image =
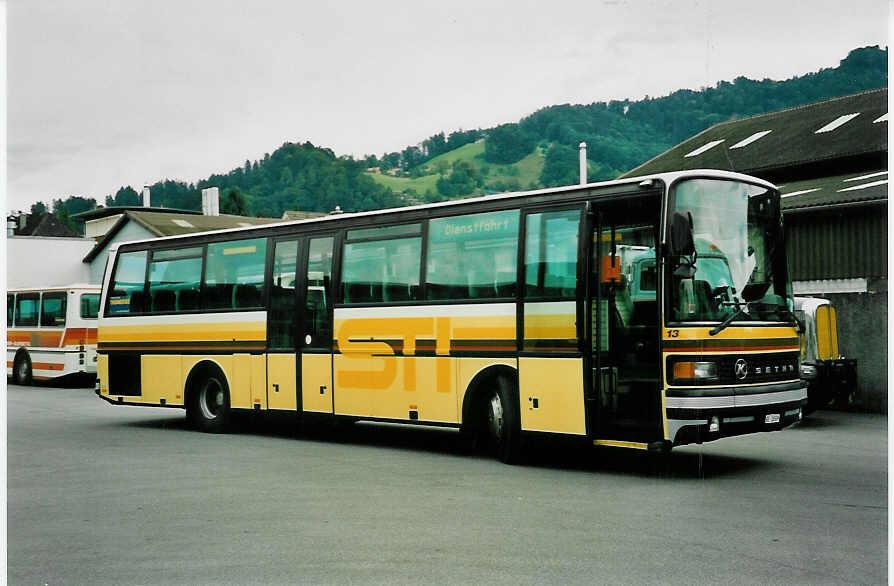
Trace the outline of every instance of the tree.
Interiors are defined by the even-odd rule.
[[[575,184],[579,179],[579,155],[576,149],[559,144],[553,144],[548,149],[544,161],[544,165],[539,178],[540,183],[545,187],[551,187]]]
[[[233,187],[228,190],[221,203],[221,212],[225,214],[247,216],[251,216],[251,206],[247,198],[238,187]]]
[[[536,138],[524,130],[517,124],[504,124],[491,130],[485,141],[485,160],[491,163],[502,164],[511,164],[519,161],[532,152],[536,142]]]

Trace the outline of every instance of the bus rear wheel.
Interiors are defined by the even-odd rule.
[[[13,379],[15,384],[25,386],[30,385],[32,381],[32,364],[27,352],[21,351],[15,358],[13,369]]]
[[[230,400],[228,387],[223,376],[219,373],[210,372],[200,378],[197,386],[190,395],[190,399],[187,409],[187,417],[194,426],[201,431],[209,433],[222,433],[228,429],[230,422]]]
[[[504,378],[495,379],[494,386],[486,397],[484,406],[485,418],[484,422],[489,452],[505,463],[510,464],[517,463],[520,459],[521,452],[520,441],[520,428],[518,406],[513,393],[514,387]]]

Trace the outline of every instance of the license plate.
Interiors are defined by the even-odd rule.
[[[765,423],[769,424],[778,423],[779,423],[780,419],[780,414],[769,414],[765,416]]]

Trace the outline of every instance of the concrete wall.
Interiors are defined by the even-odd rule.
[[[883,413],[887,413],[887,335],[888,331],[887,308],[887,292],[885,286],[883,291],[864,293],[832,294],[821,296],[831,300],[835,306],[838,314],[839,345],[840,353],[846,357],[857,359],[858,385],[854,406],[859,409]]]
[[[134,221],[129,221],[123,227],[111,240],[101,252],[94,258],[89,267],[89,274],[92,283],[101,283],[109,253],[109,248],[112,244],[117,243],[153,238],[154,235]],[[81,257],[86,256],[86,253]]]
[[[93,281],[88,265],[81,261],[95,245],[95,240],[84,238],[60,238],[11,236],[7,238],[7,288],[38,286],[52,286],[82,283],[99,283],[98,279]]]

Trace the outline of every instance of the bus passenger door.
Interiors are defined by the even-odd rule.
[[[592,240],[589,310],[595,404],[595,414],[591,411],[591,431],[595,439],[641,442],[655,441],[661,434],[660,399],[659,311],[655,247],[661,198],[654,196],[618,199],[605,203],[594,203],[595,221]]]
[[[297,358],[296,333],[299,327],[298,294],[301,284],[300,274],[297,269],[299,260],[303,257],[306,244],[302,239],[274,240],[272,277],[268,284],[269,296],[267,335],[268,342],[267,361],[267,409],[297,411],[299,407],[298,396],[298,376],[300,365]]]
[[[301,320],[301,335],[298,341],[301,378],[301,403],[303,412],[333,413],[332,354],[332,322],[333,318],[332,295],[332,264],[334,241],[334,236],[310,237],[302,263],[304,279],[301,294],[299,295],[300,305],[303,309]]]

